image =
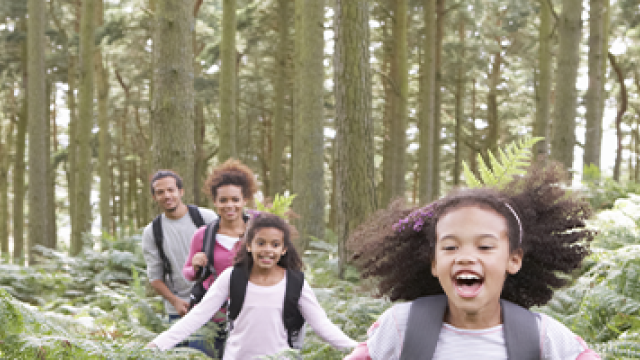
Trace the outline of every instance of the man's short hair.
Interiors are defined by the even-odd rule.
[[[154,195],[155,191],[153,185],[154,182],[163,178],[170,177],[174,178],[178,189],[183,189],[183,181],[181,177],[175,172],[171,170],[159,170],[152,176],[150,182],[150,186],[151,194]]]

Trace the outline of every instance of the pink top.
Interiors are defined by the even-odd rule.
[[[260,356],[276,354],[289,348],[287,341],[287,335],[282,318],[282,314],[286,285],[286,276],[278,284],[271,286],[260,286],[249,282],[242,309],[236,320],[227,340],[223,360],[242,359],[255,359]],[[161,334],[152,341],[159,349],[165,350],[173,347],[203,325],[223,303],[229,297],[229,289],[230,277],[233,268],[227,268],[216,280],[212,285],[211,290],[207,292],[201,303],[169,329]],[[307,323],[311,326],[316,334],[326,342],[337,348],[345,349],[355,347],[357,343],[351,339],[327,318],[326,314],[318,302],[311,288],[305,280],[298,304],[300,310]]]
[[[192,265],[192,259],[195,254],[202,251],[203,240],[206,226],[203,226],[194,233],[191,243],[190,251],[182,271],[185,278],[190,281],[196,281],[195,272]],[[233,260],[236,253],[237,247],[231,250],[226,249],[216,241],[214,249],[214,262],[213,266],[217,274],[221,274],[222,272],[233,264]],[[211,276],[202,283],[205,289],[209,288],[213,281],[213,276]]]

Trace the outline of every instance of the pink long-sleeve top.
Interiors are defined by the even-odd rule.
[[[289,348],[287,340],[287,333],[282,320],[282,315],[286,286],[286,275],[279,283],[272,286],[261,286],[248,282],[245,298],[242,309],[236,320],[227,340],[223,360],[244,359],[253,359],[266,355],[273,355]],[[171,348],[202,326],[227,299],[229,295],[230,276],[234,268],[228,268],[218,277],[204,297],[202,302],[169,329],[161,334],[152,341],[159,349],[164,350]],[[346,335],[334,324],[329,320],[325,312],[319,304],[311,288],[305,280],[298,304],[301,314],[319,337],[336,348],[346,349],[354,347],[358,344]]]
[[[192,265],[192,259],[195,254],[202,251],[203,240],[206,226],[203,226],[195,232],[192,238],[189,254],[185,263],[182,271],[185,278],[190,281],[195,281],[196,274]],[[230,250],[223,246],[217,241],[214,248],[214,262],[213,266],[217,274],[221,274],[222,272],[233,264],[233,260],[237,250],[237,245]],[[207,278],[203,283],[205,289],[209,289],[214,280],[213,275]],[[217,234],[217,236],[224,236],[226,235]]]

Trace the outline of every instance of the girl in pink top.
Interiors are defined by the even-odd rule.
[[[236,267],[249,270],[249,274],[243,306],[230,331],[224,354],[223,360],[248,360],[267,355],[273,355],[290,348],[288,335],[283,322],[283,316],[287,278],[287,271],[301,271],[302,261],[291,241],[291,231],[288,224],[281,218],[273,214],[259,213],[249,223],[246,236],[236,259]],[[201,303],[168,330],[161,334],[150,343],[148,347],[156,347],[162,350],[170,349],[204,324],[220,307],[229,298],[231,273],[236,269],[228,268],[221,273],[211,286]],[[347,349],[354,347],[358,344],[347,336],[327,318],[326,314],[317,301],[308,284],[305,280],[297,306],[305,320],[321,338],[336,348]]]
[[[213,267],[216,273],[210,275],[205,279],[201,279],[208,262],[209,255],[202,252],[204,235],[206,226],[197,230],[192,239],[189,255],[183,269],[183,276],[190,281],[201,281],[205,289],[209,289],[216,276],[232,265],[240,237],[244,234],[248,218],[244,213],[244,209],[248,202],[251,202],[257,190],[257,184],[253,172],[238,160],[230,159],[213,169],[205,183],[204,190],[213,202],[214,208],[219,218],[208,226],[213,226],[215,243],[213,247]],[[220,312],[213,318],[220,326],[211,326],[212,331],[217,334],[213,340],[209,339],[195,340],[204,343],[199,347],[208,355],[213,357],[214,353],[222,355],[226,338],[223,321],[225,317],[224,312]],[[213,342],[214,349],[209,346]]]
[[[505,300],[524,308],[546,304],[551,298],[555,289],[567,284],[571,272],[578,268],[588,254],[593,232],[587,229],[585,221],[591,213],[588,203],[564,187],[564,172],[558,165],[531,169],[526,176],[514,179],[502,189],[488,188],[458,190],[422,208],[405,209],[397,202],[377,213],[357,230],[349,241],[357,262],[365,276],[379,279],[378,291],[392,300],[406,300],[387,310],[369,330],[369,340],[360,344],[347,360],[389,360],[406,359],[421,351],[420,359],[506,359],[515,346],[510,348],[506,336],[503,318],[503,306],[513,309]],[[514,353],[526,349],[526,357],[547,360],[590,360],[599,358],[581,339],[560,323],[543,314],[527,314],[526,310],[520,309],[517,317],[530,319],[535,329],[526,336]],[[425,332],[426,327],[410,327],[411,319],[421,318],[429,305],[438,316],[444,310],[442,320],[428,330],[436,335],[420,340],[420,328]],[[434,305],[436,297],[444,306]],[[410,314],[415,303],[417,313]],[[434,343],[435,336],[435,348],[425,345]]]

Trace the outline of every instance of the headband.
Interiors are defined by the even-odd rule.
[[[505,206],[509,209],[515,218],[518,224],[519,228],[519,243],[522,244],[522,242],[523,230],[521,221],[516,212],[509,204],[505,202]]]

